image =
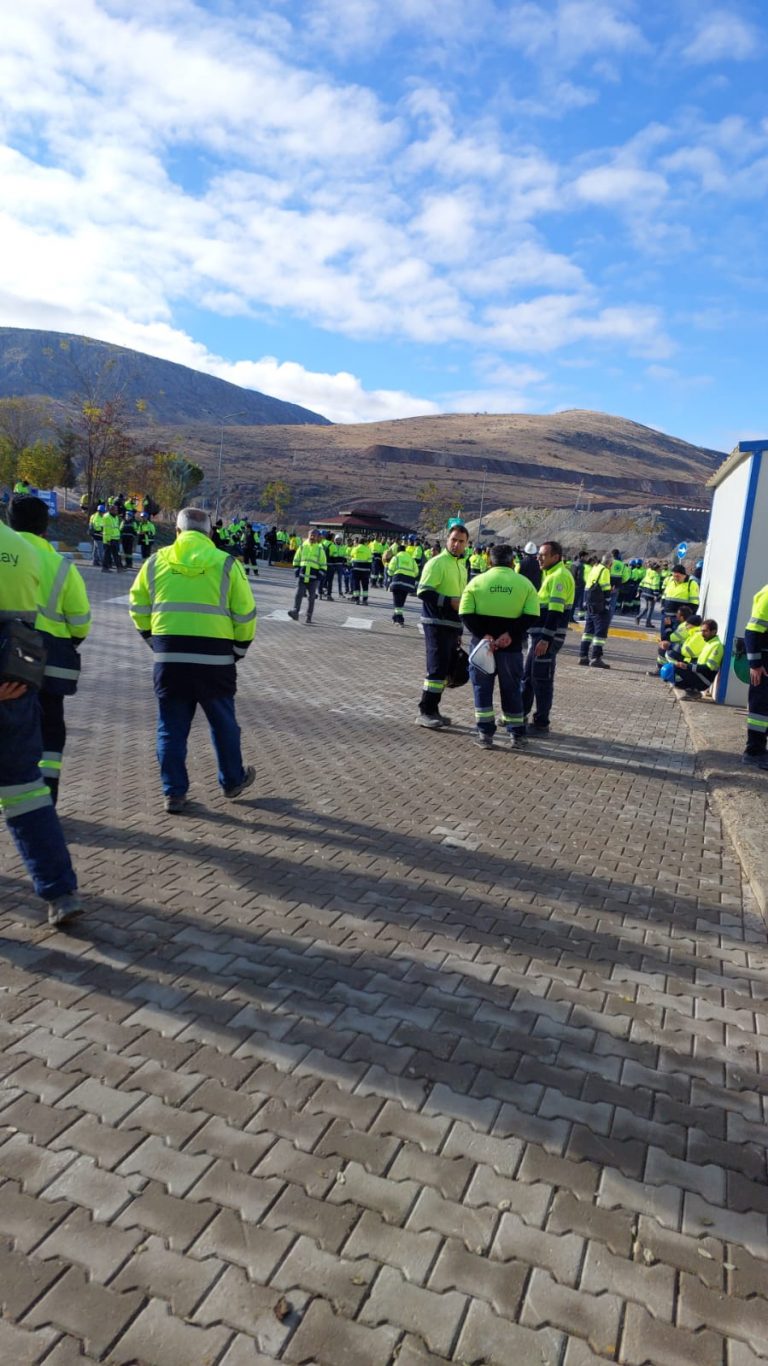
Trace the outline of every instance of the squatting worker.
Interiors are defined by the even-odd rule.
[[[694,613],[699,603],[699,586],[697,581],[689,575],[683,562],[674,565],[661,590],[662,607],[661,612],[659,654],[659,659],[663,659],[670,636],[674,628],[678,609],[684,604]]]
[[[490,553],[491,568],[475,576],[463,592],[459,608],[460,619],[471,633],[473,647],[485,638],[494,654],[495,674],[489,674],[470,662],[470,677],[473,687],[478,744],[482,748],[492,747],[496,724],[493,701],[494,681],[498,679],[503,723],[506,729],[509,745],[513,747],[525,741],[525,729],[522,696],[522,644],[526,631],[537,626],[540,618],[539,597],[532,583],[513,569],[514,551],[511,545],[501,544],[492,546]]]
[[[744,637],[748,662],[750,667],[750,682],[748,696],[747,743],[742,761],[752,767],[768,770],[768,583],[754,597],[751,614],[746,627]]]
[[[560,542],[550,540],[541,544],[537,555],[542,574],[538,592],[540,620],[531,628],[524,666],[523,709],[526,717],[535,703],[536,709],[532,718],[532,728],[544,733],[549,729],[554,693],[554,681],[557,656],[564,643],[575,595],[574,579],[563,560]]]
[[[77,567],[55,550],[46,538],[49,518],[48,505],[38,497],[13,497],[9,511],[9,523],[38,554],[40,561],[39,607],[34,627],[44,634],[47,655],[43,685],[38,695],[40,709],[43,748],[40,769],[50,791],[55,806],[57,800],[66,738],[64,698],[76,693],[80,671],[80,647],[90,631],[91,613],[85,584]]]
[[[178,813],[185,808],[189,783],[186,765],[187,739],[198,703],[208,719],[218,763],[218,780],[227,798],[236,798],[255,781],[255,768],[243,766],[239,727],[235,717],[236,663],[243,658],[255,634],[256,610],[252,590],[241,564],[225,551],[216,548],[211,539],[211,522],[208,512],[189,507],[178,512],[175,543],[161,549],[144,562],[130,590],[130,612],[133,622],[155,652],[154,687],[158,702],[157,751],[167,812]]]
[[[450,724],[450,719],[440,713],[440,702],[461,637],[462,626],[459,616],[460,601],[467,584],[467,565],[465,554],[469,538],[466,527],[456,521],[449,529],[445,550],[434,556],[425,565],[416,591],[422,605],[422,621],[426,650],[426,674],[419,706],[418,724],[434,730]]]
[[[76,877],[49,788],[40,773],[42,746],[38,693],[24,684],[0,680],[0,808],[20,856],[31,877],[36,894],[48,903],[48,923],[59,926],[81,911]],[[34,627],[39,601],[41,570],[40,554],[27,541],[0,521],[0,637],[9,622],[20,621]]]

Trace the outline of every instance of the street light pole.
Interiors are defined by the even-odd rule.
[[[487,465],[483,469],[483,477],[481,493],[481,497],[478,532],[478,539],[482,538],[483,532],[482,522],[484,505],[487,474]]]
[[[221,416],[217,415],[211,409],[205,408],[206,412],[215,417],[220,425],[220,440],[217,476],[214,523],[218,521],[220,508],[223,456],[224,428],[227,421],[245,414],[247,410],[241,410]]]
[[[223,418],[221,423],[219,455],[216,490],[215,511],[214,523],[218,523],[219,517],[223,454],[224,426]]]

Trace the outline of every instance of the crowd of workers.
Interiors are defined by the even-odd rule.
[[[89,520],[96,566],[132,569],[134,544],[141,548],[141,564],[130,590],[130,618],[152,651],[157,705],[157,753],[166,810],[177,815],[187,806],[187,741],[198,705],[209,722],[223,794],[235,800],[255,782],[255,769],[244,765],[235,710],[236,670],[255,635],[256,607],[248,574],[259,558],[291,557],[298,582],[291,617],[297,621],[306,597],[306,620],[311,623],[317,596],[333,599],[335,593],[364,605],[373,584],[392,593],[392,622],[403,627],[408,597],[419,600],[427,668],[418,704],[418,724],[435,731],[452,724],[440,707],[445,688],[470,679],[474,696],[476,742],[481,749],[493,748],[497,728],[494,694],[497,681],[505,743],[514,749],[549,731],[557,662],[571,620],[583,619],[578,663],[598,670],[610,667],[604,656],[613,616],[623,603],[649,624],[660,606],[659,649],[654,673],[688,696],[708,690],[726,661],[716,622],[699,616],[699,580],[682,564],[624,563],[617,549],[600,557],[584,553],[567,560],[560,542],[471,546],[465,526],[456,518],[449,523],[444,547],[412,536],[389,542],[310,531],[305,538],[272,529],[250,545],[249,525],[212,526],[208,512],[188,507],[178,515],[175,541],[153,552],[152,508],[116,497],[99,506]],[[17,485],[0,536],[0,803],[10,831],[54,926],[64,924],[81,909],[76,880],[56,809],[66,737],[64,699],[78,688],[80,649],[90,630],[91,612],[82,573],[47,541],[48,504]],[[756,595],[743,637],[750,682],[745,764],[768,770],[768,584]],[[460,647],[464,629],[469,634],[469,654]]]

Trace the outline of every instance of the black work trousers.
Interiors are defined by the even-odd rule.
[[[430,625],[425,623],[423,627],[426,650],[426,674],[419,706],[419,710],[426,715],[438,715],[440,702],[461,638],[461,631],[455,627]]]

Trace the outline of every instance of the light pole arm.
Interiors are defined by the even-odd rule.
[[[219,518],[222,472],[224,429],[224,424],[222,421],[220,436],[220,444],[218,462],[218,467],[216,491],[215,514],[214,522],[218,522]]]

